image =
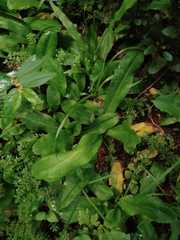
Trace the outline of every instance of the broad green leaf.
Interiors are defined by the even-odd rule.
[[[159,185],[166,179],[167,175],[171,173],[171,172],[177,168],[179,168],[180,164],[180,158],[178,157],[174,160],[176,160],[174,164],[165,170],[163,168],[159,166],[154,163],[151,168],[148,175],[146,177],[142,178],[140,182],[141,184],[140,188],[140,192],[143,194],[151,193],[155,192],[156,189],[158,185]]]
[[[22,90],[22,94],[27,100],[28,101],[30,102],[35,109],[40,110],[42,109],[43,103],[43,102],[36,92],[29,88],[23,88]]]
[[[137,144],[139,144],[141,140],[140,141],[140,137],[138,137],[134,130],[131,129],[127,121],[124,121],[122,124],[115,127],[111,129],[107,132],[107,136],[108,135],[118,140],[123,143],[124,148],[127,153],[133,153],[133,152],[136,148]]]
[[[87,124],[91,122],[91,120],[93,112],[89,109],[87,107],[85,104],[76,102],[75,100],[66,100],[68,101],[64,101],[62,105],[63,111],[67,114],[72,118],[78,122],[82,124]]]
[[[8,35],[1,35],[0,38],[0,50],[2,50],[4,52],[11,52],[11,50],[15,49],[16,45],[17,47],[18,41],[16,38],[11,37]]]
[[[20,78],[18,78],[18,79],[22,85],[23,87],[27,88],[31,88],[38,87],[44,84],[50,80],[54,78],[55,74],[54,73],[46,72],[34,72],[27,74]]]
[[[107,201],[113,197],[113,193],[111,189],[111,188],[104,184],[93,184],[91,187],[91,189],[99,200],[102,201]]]
[[[46,131],[46,132],[51,131],[56,131],[57,126],[55,120],[53,118],[46,114],[42,113],[32,112],[33,113],[29,113],[23,117],[23,122],[24,122],[28,129],[38,129]]]
[[[107,229],[104,233],[100,233],[98,236],[98,240],[105,240],[103,239],[110,240],[130,240],[131,238],[130,239],[130,234],[128,234],[124,233],[119,230],[115,230],[107,231]]]
[[[154,100],[153,101],[154,104],[160,111],[165,112],[174,117],[179,121],[180,121],[180,94],[178,93],[172,93],[168,95],[161,95],[159,96]]]
[[[57,34],[58,33],[49,31],[44,33],[41,36],[37,45],[36,53],[38,57],[42,57],[44,56],[48,57],[52,57],[54,56],[56,52],[57,42]]]
[[[16,75],[18,79],[20,79],[24,77],[26,75],[34,72],[40,69],[42,66],[44,59],[37,59],[37,58],[34,54],[34,56],[29,57],[22,65],[18,71],[17,71]]]
[[[144,58],[142,53],[137,51],[132,51],[127,53],[119,63],[118,69],[116,70],[115,71],[113,78],[111,81],[109,88],[107,90],[107,94],[105,100],[105,112],[115,112],[121,101],[122,101],[129,91],[132,85],[133,79],[133,74],[140,66],[143,62]]]
[[[67,30],[68,34],[75,40],[80,43],[83,43],[81,36],[81,35],[77,30],[75,26],[62,11],[60,8],[61,7],[58,7],[54,4],[52,0],[49,0],[51,7],[53,10],[55,14],[59,19]]]
[[[85,178],[84,181],[82,181],[76,176],[71,176],[73,177],[68,177],[64,183],[64,186],[62,190],[60,198],[58,202],[58,209],[60,210],[69,206],[74,200],[81,192],[86,185],[87,184],[87,180]]]
[[[82,137],[79,144],[72,150],[61,154],[55,154],[42,158],[33,165],[32,172],[33,176],[37,178],[38,179],[42,179],[51,182],[56,181],[70,172],[88,163],[96,154],[99,148],[101,143],[101,139],[98,135],[94,134],[87,134]]]
[[[158,240],[158,236],[157,235],[154,227],[151,222],[151,221],[148,220],[148,219],[144,219],[140,221],[138,225],[138,228],[142,235],[143,239],[154,240]]]
[[[0,16],[0,28],[7,29],[5,30],[11,31],[16,33],[16,39],[19,39],[20,37],[21,35],[21,37],[26,35],[29,31],[29,27],[22,23],[21,21],[15,20],[9,17],[9,18],[5,16]]]
[[[32,30],[40,31],[43,32],[48,31],[59,32],[60,30],[60,24],[57,20],[53,19],[37,19],[33,17],[34,18],[26,19],[26,21],[30,26]]]
[[[47,214],[46,218],[48,222],[53,223],[55,223],[59,221],[56,215],[53,211],[49,211]]]
[[[33,7],[38,7],[39,5],[39,1],[37,0],[7,0],[7,5],[10,10],[16,10],[27,9]]]
[[[147,194],[139,194],[135,196],[132,195],[128,195],[124,197],[120,198],[119,205],[128,215],[132,216],[139,215],[143,217],[145,217],[152,221],[154,221],[160,223],[170,223],[176,219],[177,217],[176,212],[167,204],[163,202],[158,198],[154,196]]]
[[[74,240],[91,240],[91,239],[88,235],[84,234],[82,234],[74,238]]]
[[[61,98],[60,94],[57,88],[56,88],[52,85],[53,86],[49,85],[47,89],[47,99],[48,107],[51,109],[57,109],[59,107]]]
[[[106,216],[105,217],[104,225],[107,227],[111,229],[115,229],[119,227],[121,222],[122,222],[122,214],[120,209],[118,208],[114,209],[112,209],[108,211]]]
[[[37,155],[46,156],[52,154],[66,151],[68,144],[69,146],[72,140],[72,136],[71,136],[69,131],[63,129],[60,133],[57,139],[55,141],[55,136],[56,135],[49,133],[46,135],[41,136],[33,146],[33,152]]]
[[[8,94],[4,101],[4,104],[2,114],[2,123],[4,128],[5,128],[12,122],[15,117],[16,113],[21,105],[22,100],[22,96],[20,92],[14,89],[12,89]]]
[[[107,114],[103,114],[100,116],[90,125],[89,126],[87,130],[88,133],[92,133],[103,134],[109,129],[116,125],[118,123],[119,119],[117,114],[113,113],[105,113]]]

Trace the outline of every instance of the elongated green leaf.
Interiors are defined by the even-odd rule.
[[[59,92],[58,89],[53,86],[49,85],[47,89],[47,102],[50,109],[57,109],[60,103],[61,97]]]
[[[32,104],[35,109],[40,110],[41,110],[43,103],[43,102],[40,98],[36,92],[29,88],[25,88],[22,90],[22,94],[27,100],[28,101]]]
[[[81,181],[77,177],[76,175],[75,177],[71,176],[73,177],[68,177],[64,184],[64,187],[61,194],[60,200],[58,202],[58,209],[62,209],[68,207],[80,193],[83,189],[87,183],[87,180]]]
[[[18,42],[18,40],[14,39],[16,38],[11,37],[8,35],[1,35],[0,38],[0,50],[2,50],[4,52],[9,52],[17,46]]]
[[[171,4],[170,0],[152,0],[152,2],[148,5],[147,9],[150,10],[162,10],[162,11],[170,8]]]
[[[38,129],[43,130],[48,132],[51,131],[55,131],[57,127],[54,119],[48,115],[43,113],[40,113],[32,112],[23,117],[23,120],[27,127],[27,128],[32,129]]]
[[[60,22],[59,24],[58,20],[52,19],[37,19],[34,17],[32,18],[28,18],[26,21],[30,26],[32,30],[41,31],[45,32],[46,31],[51,31],[56,32],[60,31]]]
[[[127,53],[125,57],[120,61],[118,68],[115,72],[113,78],[107,91],[107,94],[105,100],[105,112],[115,112],[117,108],[120,103],[124,98],[129,91],[132,85],[133,79],[133,73],[139,68],[142,63],[144,58],[142,53],[138,51],[134,51]]]
[[[49,71],[54,73],[55,75],[51,81],[51,85],[53,85],[53,87],[57,89],[62,96],[64,96],[66,94],[67,84],[66,78],[62,68],[54,59],[50,58],[49,57],[47,67]]]
[[[98,47],[99,52],[100,56],[103,60],[105,60],[113,45],[114,39],[114,38],[113,34],[114,36],[113,29],[110,27],[106,29],[100,39],[100,41]]]
[[[150,195],[143,194],[139,194],[135,196],[131,195],[126,196],[121,198],[119,202],[120,207],[129,215],[131,216],[138,215],[143,216],[147,218],[152,221],[154,221],[160,223],[170,223],[176,219],[177,217],[176,213],[170,206],[163,202],[158,198],[154,196]]]
[[[52,57],[54,56],[56,52],[57,42],[57,33],[55,32],[51,32],[49,31],[43,34],[42,35],[37,45],[37,51],[36,49],[37,56],[41,57],[45,56]]]
[[[123,0],[122,4],[121,5],[121,6],[114,15],[112,19],[112,22],[110,23],[115,23],[116,21],[120,21],[124,15],[128,10],[134,6],[137,1],[138,0]]]
[[[16,10],[27,9],[33,7],[38,7],[39,3],[39,1],[37,0],[7,0],[7,5],[10,10]]]
[[[106,113],[108,114],[104,114],[97,118],[93,123],[93,124],[90,125],[87,131],[88,133],[92,133],[103,134],[109,129],[116,125],[117,124],[119,120],[117,114],[111,113]]]
[[[62,177],[66,175],[71,171],[76,169],[77,168],[86,164],[95,156],[101,143],[101,139],[98,135],[94,134],[87,134],[81,138],[80,142],[76,147],[76,148],[71,151],[70,151],[60,154],[49,155],[49,156],[42,158],[33,165],[32,172],[33,176],[37,178],[38,179],[42,179],[51,182],[56,181]]]
[[[34,56],[29,57],[22,65],[20,69],[17,71],[16,75],[18,79],[20,79],[24,77],[26,75],[35,71],[39,70],[43,63],[43,59],[37,59],[37,58],[34,54]]]
[[[156,98],[153,102],[154,104],[160,111],[165,112],[171,115],[177,119],[179,122],[180,120],[180,94],[178,93],[171,93],[173,94],[165,95],[161,95]]]
[[[12,121],[15,117],[15,115],[20,106],[21,106],[22,96],[20,92],[14,89],[12,89],[8,94],[5,100],[2,113],[2,123],[4,128],[8,126]]]
[[[19,21],[14,20],[14,19],[3,16],[0,16],[0,28],[2,28],[16,33],[17,34],[18,32],[18,35],[16,35],[16,39],[17,39],[21,36],[22,36],[26,35],[29,31],[29,28],[24,24],[23,24]]]
[[[51,6],[55,14],[59,19],[67,30],[69,35],[75,40],[80,43],[82,43],[82,41],[81,34],[79,33],[74,25],[62,11],[61,9],[54,4],[52,0],[49,0]]]
[[[23,87],[30,88],[36,87],[40,86],[44,84],[48,81],[52,79],[56,75],[52,73],[40,72],[32,72],[32,73],[25,75],[21,78],[19,80]]]
[[[123,122],[122,124],[115,127],[111,129],[107,132],[107,136],[108,135],[122,142],[124,146],[125,151],[129,153],[132,153],[135,149],[137,144],[139,144],[141,140],[140,141],[140,137],[138,137],[136,133],[132,130],[127,122]]]

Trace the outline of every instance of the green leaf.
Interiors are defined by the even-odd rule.
[[[118,228],[120,225],[122,221],[122,214],[120,209],[118,207],[117,209],[113,209],[109,210],[106,216],[105,217],[104,225],[109,228],[112,229]]]
[[[57,139],[55,141],[55,135],[50,133],[49,133],[46,135],[41,136],[33,146],[33,152],[37,155],[46,156],[52,154],[61,152],[65,152],[66,149],[72,139],[69,132],[65,130],[62,130],[59,135]]]
[[[114,39],[114,34],[112,28],[113,27],[110,27],[106,29],[100,39],[100,41],[98,45],[98,48],[99,54],[101,58],[101,59],[106,60],[107,56],[111,49],[113,45]]]
[[[39,5],[39,1],[37,0],[14,0],[16,1],[12,0],[7,0],[7,5],[10,10],[18,10],[27,9],[33,7],[38,7]]]
[[[43,32],[47,31],[58,32],[60,31],[60,24],[57,20],[53,19],[37,19],[34,17],[32,18],[30,18],[26,19],[26,21],[30,26],[32,30],[40,31]]]
[[[148,73],[151,74],[155,74],[159,72],[166,64],[167,63],[165,59],[161,57],[157,57],[157,59],[153,59],[153,60],[149,66],[148,69]]]
[[[4,52],[11,52],[12,49],[16,49],[15,48],[17,45],[19,41],[15,38],[13,37],[8,36],[10,35],[1,35],[0,38],[0,50],[2,50]]]
[[[39,59],[34,55],[30,57],[22,64],[22,65],[18,71],[16,73],[17,78],[20,79],[24,77],[26,75],[34,72],[39,70],[42,66],[44,59]]]
[[[162,32],[163,34],[168,37],[173,39],[177,37],[177,31],[175,27],[173,26],[169,26],[165,28],[162,30]]]
[[[50,155],[46,157],[42,158],[33,165],[32,172],[33,176],[39,179],[43,179],[50,182],[56,181],[70,172],[88,163],[96,154],[99,148],[101,143],[101,139],[98,135],[94,134],[87,134],[82,137],[79,144],[72,150],[61,154],[58,154]]]
[[[145,217],[152,221],[154,221],[160,223],[170,223],[176,219],[177,217],[176,212],[167,204],[163,202],[158,198],[154,196],[146,194],[139,194],[135,196],[132,195],[128,195],[124,197],[121,198],[119,202],[120,207],[129,215],[132,216],[139,215],[143,217]]]
[[[136,4],[137,0],[123,0],[123,1],[120,8],[117,10],[112,19],[111,24],[121,20],[125,13]]]
[[[82,234],[74,238],[74,240],[91,240],[91,239],[88,235],[84,234]]]
[[[61,98],[60,94],[57,88],[56,88],[52,85],[53,86],[49,85],[47,89],[47,99],[48,107],[51,109],[57,109],[59,107]]]
[[[129,91],[132,85],[133,79],[133,74],[140,66],[143,62],[144,58],[142,53],[137,51],[131,51],[126,54],[126,55],[119,63],[118,69],[116,70],[115,71],[113,78],[111,81],[109,88],[107,90],[107,94],[105,100],[105,112],[115,112],[117,108],[120,103],[124,98]]]
[[[59,221],[56,215],[53,211],[49,211],[47,214],[47,218],[46,216],[47,221],[51,223],[55,223]]]
[[[64,96],[66,94],[67,84],[66,78],[64,72],[62,68],[54,59],[50,58],[49,57],[47,64],[47,68],[49,71],[54,73],[54,77],[53,78],[50,82],[53,87],[57,89],[62,96]]]
[[[104,233],[100,233],[98,236],[98,240],[105,240],[103,239],[110,240],[129,240],[131,239],[129,234],[124,233],[119,230],[115,230],[109,231],[106,230]]]
[[[160,111],[165,112],[176,118],[179,122],[180,120],[180,94],[178,93],[172,93],[168,95],[161,95],[159,96],[154,100],[153,101],[154,104]]]
[[[35,109],[40,110],[42,109],[43,103],[43,102],[36,92],[29,88],[23,88],[22,90],[22,94],[27,100],[28,101],[30,102]]]
[[[69,206],[74,200],[81,192],[86,185],[87,184],[87,180],[85,178],[82,182],[77,176],[73,176],[66,178],[66,181],[64,182],[64,186],[62,190],[60,200],[58,202],[58,209],[60,210]]]
[[[43,130],[47,132],[50,131],[55,132],[57,128],[57,127],[56,123],[54,119],[48,115],[43,113],[39,113],[34,112],[30,113],[26,114],[28,115],[23,116],[23,121],[27,127],[27,128],[32,129],[36,129]]]
[[[31,88],[38,87],[44,84],[50,80],[54,78],[55,74],[54,73],[44,72],[33,72],[28,74],[27,74],[22,77],[18,79],[22,85],[23,87],[27,88]]]
[[[148,5],[147,9],[150,10],[166,10],[167,8],[167,11],[169,7],[170,9],[171,4],[170,0],[154,0]]]
[[[28,35],[29,30],[30,30],[28,26],[24,23],[20,21],[18,20],[20,19],[13,18],[5,16],[0,16],[0,28],[2,28],[15,33],[16,35],[16,39],[21,39],[22,35],[24,38],[27,33]]]
[[[44,212],[38,212],[35,217],[36,222],[37,221],[41,221],[46,220],[46,213]]]
[[[57,44],[57,34],[58,33],[49,31],[44,33],[43,33],[40,38],[37,45],[36,53],[38,57],[44,57],[42,56],[51,57],[55,56]]]
[[[82,124],[86,124],[90,123],[93,112],[89,109],[88,108],[85,104],[76,102],[75,100],[66,100],[68,101],[64,101],[62,105],[63,111],[67,114],[72,118],[78,122]]]
[[[14,89],[12,89],[8,94],[5,100],[2,113],[2,123],[4,128],[5,128],[12,122],[15,117],[16,113],[21,105],[22,100],[22,96],[20,92]]]
[[[111,129],[107,132],[107,136],[108,135],[122,142],[125,150],[128,153],[133,153],[133,152],[136,148],[137,144],[139,144],[141,140],[140,139],[135,132],[130,127],[127,121],[124,121],[122,124],[115,127]]]
[[[111,188],[104,184],[95,184],[91,186],[91,190],[92,190],[99,200],[103,201],[107,201],[113,197],[113,193],[111,189]]]
[[[55,14],[59,19],[67,30],[68,34],[75,40],[80,43],[83,43],[81,36],[81,35],[77,30],[75,26],[62,11],[60,8],[61,7],[58,7],[54,4],[52,0],[48,1],[50,2],[51,7],[53,10]]]
[[[90,133],[104,134],[107,130],[111,128],[117,124],[119,120],[118,115],[114,113],[106,113],[101,115],[88,127],[87,132]]]
[[[143,219],[143,220],[139,222],[138,228],[142,235],[143,239],[154,240],[158,240],[158,237],[154,228],[154,227],[151,222],[147,219]]]

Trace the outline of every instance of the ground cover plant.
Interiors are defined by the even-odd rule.
[[[180,34],[178,26],[180,22],[180,1],[160,0],[126,0],[120,1],[98,0],[40,0],[0,0],[0,172],[0,239],[15,240],[131,240],[169,240],[179,239],[180,231],[180,172],[179,139],[180,103],[179,79],[180,67]]]

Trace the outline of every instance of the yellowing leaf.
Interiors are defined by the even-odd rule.
[[[117,160],[113,162],[111,170],[111,175],[109,181],[110,185],[112,185],[118,192],[122,193],[123,189],[124,182],[123,169],[122,165],[121,165],[120,161]]]
[[[158,89],[152,87],[152,88],[149,89],[149,94],[153,96],[157,95],[158,91]]]
[[[159,131],[160,130],[151,123],[147,122],[139,122],[141,123],[137,123],[131,126],[131,128],[135,131],[138,136],[145,136],[143,135],[154,133]]]

